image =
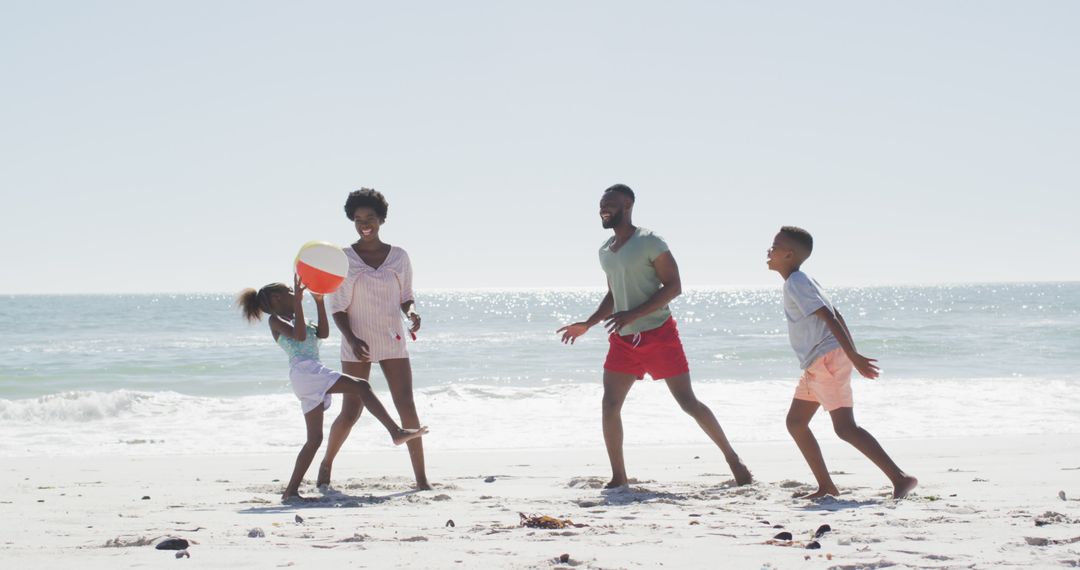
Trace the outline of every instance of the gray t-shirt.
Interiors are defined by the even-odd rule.
[[[835,313],[835,308],[818,283],[801,271],[796,271],[789,276],[784,285],[784,308],[788,323],[789,340],[799,360],[802,369],[806,369],[818,358],[841,346],[827,326],[823,319],[812,314],[823,307]]]
[[[638,227],[630,239],[616,251],[610,251],[615,238],[608,239],[599,250],[599,258],[601,265],[607,276],[609,286],[613,295],[615,312],[630,310],[643,304],[663,286],[653,265],[656,258],[669,250],[665,241],[648,229]],[[666,305],[622,328],[620,334],[627,335],[654,329],[660,326],[670,318],[671,314]]]

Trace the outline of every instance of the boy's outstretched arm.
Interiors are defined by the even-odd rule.
[[[812,314],[823,319],[829,329],[837,340],[857,371],[864,377],[871,379],[877,378],[880,372],[875,360],[863,356],[856,351],[853,340],[842,318],[837,311],[835,315],[829,307],[822,307]]]

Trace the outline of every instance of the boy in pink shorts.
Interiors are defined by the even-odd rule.
[[[893,498],[903,498],[918,485],[917,479],[907,474],[897,466],[871,434],[856,424],[854,419],[851,377],[853,367],[865,378],[874,379],[880,374],[875,360],[864,357],[856,351],[852,337],[844,319],[825,294],[818,283],[799,269],[814,249],[812,236],[805,230],[797,227],[787,226],[781,228],[767,254],[767,266],[784,278],[784,308],[788,323],[789,339],[799,359],[803,371],[786,420],[787,427],[809,465],[818,484],[818,490],[803,498],[816,499],[828,495],[837,496],[839,492],[830,476],[817,442],[808,425],[819,406],[829,412],[836,434],[861,452],[883,471],[893,484]]]

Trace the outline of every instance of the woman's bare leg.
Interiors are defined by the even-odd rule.
[[[395,406],[398,412],[403,427],[415,429],[420,427],[420,422],[416,411],[413,393],[413,380],[409,358],[386,359],[379,363],[386,379]],[[427,479],[422,439],[414,439],[408,442],[408,447],[417,489],[428,490],[432,488]]]
[[[423,426],[413,429],[403,429],[392,419],[366,380],[359,380],[343,375],[327,392],[332,393],[353,394],[358,396],[376,419],[380,421],[387,430],[393,441],[397,445],[416,439],[427,433],[427,428]]]
[[[364,407],[362,400],[356,394],[344,394],[342,408],[331,427],[328,439],[328,446],[320,466],[317,484],[319,486],[330,485],[333,462],[361,414]],[[357,378],[369,378],[371,366],[370,362],[354,362],[342,361],[342,373]]]

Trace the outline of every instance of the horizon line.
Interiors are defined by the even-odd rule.
[[[832,284],[828,288],[844,288],[935,287],[981,286],[1006,285],[1065,285],[1080,284],[1080,280],[1033,280],[1031,281],[963,281],[878,283],[868,284]],[[597,292],[606,290],[601,286],[494,286],[490,287],[446,287],[416,288],[415,292],[430,293],[463,293],[467,292],[486,293],[511,292]],[[22,292],[0,292],[2,297],[59,296],[179,295],[235,295],[235,292],[220,290],[190,290],[188,291],[123,291],[101,292],[56,292],[44,293]],[[683,291],[716,290],[755,290],[774,289],[783,285],[779,282],[773,285],[755,284],[696,285],[683,286]]]

